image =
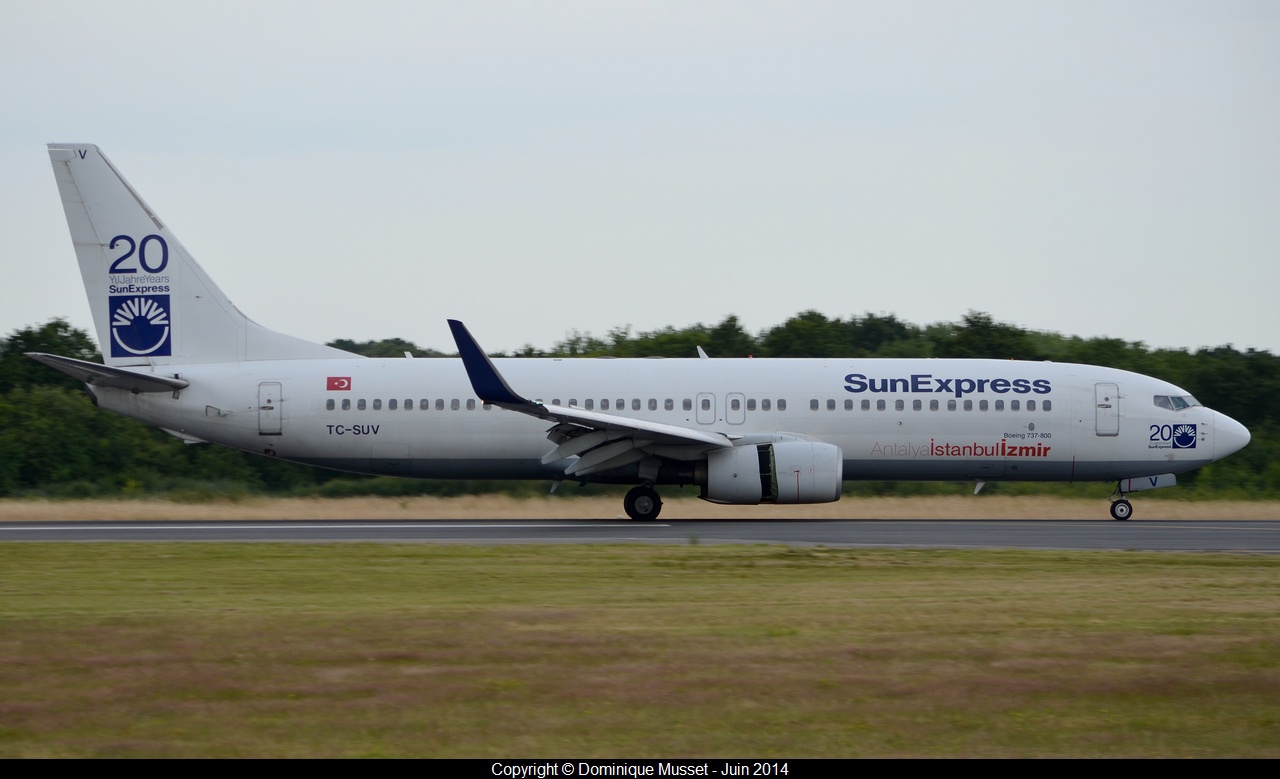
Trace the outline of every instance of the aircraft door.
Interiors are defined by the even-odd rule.
[[[259,387],[258,422],[260,435],[282,435],[281,382],[261,382]]]
[[[716,420],[716,405],[715,396],[710,393],[698,393],[696,400],[696,419],[699,424],[714,424]]]
[[[1114,383],[1096,383],[1095,388],[1096,412],[1096,436],[1117,436],[1119,431],[1118,401],[1119,397],[1118,385]]]
[[[731,393],[726,396],[726,422],[730,424],[743,424],[745,421],[745,396],[740,393]]]

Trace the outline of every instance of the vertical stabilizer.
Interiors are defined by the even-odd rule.
[[[112,366],[160,365],[352,356],[345,352],[266,329],[244,316],[199,266],[173,234],[102,153],[93,144],[49,143],[49,151],[105,363]]]

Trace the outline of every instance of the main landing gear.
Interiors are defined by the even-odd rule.
[[[1127,500],[1118,483],[1116,489],[1113,493],[1110,508],[1110,513],[1114,520],[1121,521],[1127,520],[1131,517],[1133,509],[1131,503]]]
[[[650,521],[656,519],[661,511],[662,503],[660,496],[652,487],[645,485],[632,488],[627,494],[624,500],[624,509],[631,519],[639,521]]]

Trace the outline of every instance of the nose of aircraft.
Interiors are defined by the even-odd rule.
[[[1241,449],[1251,441],[1251,434],[1243,425],[1231,418],[1219,412],[1214,412],[1215,417],[1214,434],[1214,460],[1221,459]]]

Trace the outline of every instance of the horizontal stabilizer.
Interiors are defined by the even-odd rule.
[[[113,367],[71,358],[42,353],[26,353],[27,356],[57,370],[94,386],[124,389],[137,393],[150,392],[171,392],[183,389],[189,386],[189,381],[176,378],[136,372],[128,369]]]
[[[195,437],[182,432],[166,428],[159,428],[164,432],[180,440],[185,444],[190,445],[209,443],[206,440]]]

